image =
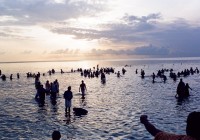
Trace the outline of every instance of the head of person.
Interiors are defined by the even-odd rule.
[[[71,86],[70,87],[69,85],[68,90],[71,90]]]
[[[181,77],[180,82],[182,82],[182,78]]]
[[[188,115],[187,122],[186,131],[187,135],[192,137],[196,139],[196,140],[200,140],[200,112],[192,112]]]
[[[60,132],[58,131],[54,131],[52,134],[52,140],[60,140],[61,136]]]
[[[83,79],[82,82],[83,83],[84,83]]]

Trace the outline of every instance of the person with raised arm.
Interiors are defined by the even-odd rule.
[[[144,125],[146,129],[151,135],[155,137],[154,140],[200,140],[200,112],[192,112],[188,115],[187,119],[186,134],[187,135],[180,135],[168,133],[156,128],[154,125],[149,122],[148,117],[147,115],[141,115],[140,118],[140,122]]]

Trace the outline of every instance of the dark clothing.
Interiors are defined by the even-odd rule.
[[[177,87],[177,93],[179,97],[184,97],[185,93],[185,83],[181,81],[180,81]]]
[[[46,90],[42,87],[41,86],[38,90],[39,98],[40,103],[43,104],[44,104],[45,100],[45,96]]]
[[[172,134],[164,132],[159,132],[155,137],[155,139],[153,140],[197,140],[189,136],[184,135],[180,135]]]
[[[65,100],[66,100],[70,101],[73,97],[72,92],[69,90],[68,90],[64,92],[64,96]]]
[[[103,72],[101,75],[101,80],[104,79],[105,79],[105,74]]]
[[[186,84],[185,89],[185,96],[188,97],[189,95],[189,89],[190,89],[189,85]]]
[[[82,98],[84,98],[85,94],[86,87],[85,83],[82,82],[82,84],[80,84],[79,91],[79,93],[81,88]]]
[[[81,83],[83,84],[80,84],[81,91],[83,91],[87,88],[86,87],[85,83]]]
[[[71,101],[72,97],[73,99],[73,95],[70,89],[69,88],[66,92],[65,90],[63,97],[64,95],[65,103],[65,112],[70,114],[70,110],[72,102]]]

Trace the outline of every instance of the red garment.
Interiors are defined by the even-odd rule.
[[[156,135],[154,140],[197,140],[189,136],[185,135],[180,135],[172,134],[164,132],[160,132],[157,134]]]

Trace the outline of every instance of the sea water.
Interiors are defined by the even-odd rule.
[[[191,96],[187,99],[180,102],[175,98],[176,90],[179,80],[175,81],[169,78],[169,72],[164,72],[168,79],[165,84],[160,78],[156,78],[153,84],[151,75],[161,69],[173,69],[175,73],[191,67],[196,68],[200,68],[200,59],[196,58],[190,59],[186,58],[182,59],[168,59],[136,60],[79,61],[63,62],[44,62],[10,63],[0,63],[0,68],[4,74],[8,77],[6,81],[0,80],[0,139],[11,139],[15,140],[20,139],[39,139],[37,140],[51,139],[51,135],[54,130],[60,130],[63,139],[107,140],[138,140],[149,140],[154,138],[145,130],[145,128],[140,122],[140,115],[146,114],[151,122],[158,128],[164,131],[180,134],[185,134],[186,123],[186,119],[189,113],[193,111],[199,111],[200,107],[200,89],[199,85],[200,79],[200,74],[196,74],[186,77],[182,77],[184,82],[189,84],[193,90],[190,92]],[[45,107],[40,107],[34,98],[36,93],[34,82],[34,78],[26,78],[26,72],[36,73],[40,72],[41,76],[40,80],[44,85],[47,80],[53,82],[56,78],[60,85],[60,90],[56,105],[51,104],[49,96],[46,96]],[[128,71],[122,77],[118,78],[114,72],[106,76],[106,83],[102,84],[99,78],[83,78],[79,72],[70,73],[71,69],[75,70],[79,68],[87,69],[95,67],[101,67],[111,67],[115,68],[115,72],[120,71],[124,68]],[[72,100],[72,107],[80,107],[88,110],[88,114],[84,116],[75,116],[72,112],[70,117],[65,117],[65,110],[63,94],[69,85],[72,87],[72,91],[74,96]],[[79,92],[79,88],[82,79],[85,82],[87,87],[86,97],[83,101]],[[56,73],[49,76],[47,71],[55,68]],[[145,72],[145,78],[141,79],[140,72],[142,68]],[[8,79],[11,72],[13,75],[13,80]],[[60,74],[60,68],[67,73]],[[20,73],[20,79],[17,79],[16,73]],[[138,75],[134,72],[138,68]],[[45,76],[41,75],[45,72]],[[128,67],[123,66],[128,65]]]

